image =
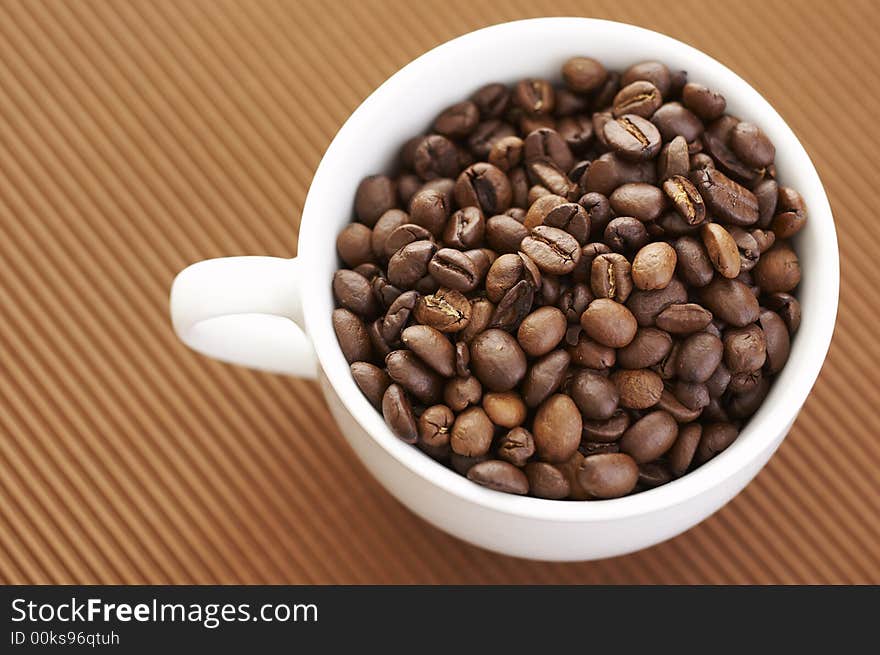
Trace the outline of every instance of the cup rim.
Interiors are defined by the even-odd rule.
[[[536,520],[571,522],[606,521],[651,513],[675,506],[718,487],[781,442],[805,401],[821,369],[831,341],[837,312],[839,284],[839,258],[836,233],[829,201],[812,161],[795,134],[770,103],[737,74],[704,52],[664,34],[625,23],[583,17],[554,17],[520,20],[493,25],[459,36],[426,52],[396,72],[363,101],[336,134],[317,169],[303,209],[298,252],[302,260],[317,256],[308,245],[318,239],[336,238],[328,233],[319,216],[320,196],[328,186],[322,183],[330,171],[330,162],[337,144],[357,137],[383,96],[401,90],[422,69],[435,65],[454,49],[469,48],[488,38],[513,38],[523,30],[569,28],[574,24],[582,30],[612,30],[627,39],[647,39],[656,45],[679,50],[683,57],[712,69],[713,83],[729,98],[736,97],[750,109],[746,116],[760,115],[758,122],[766,132],[772,133],[778,154],[788,151],[815,191],[809,206],[809,230],[816,231],[824,260],[822,275],[805,274],[800,291],[809,280],[825,303],[823,310],[805,312],[791,350],[801,358],[796,362],[790,358],[758,412],[749,419],[739,438],[725,451],[693,471],[661,487],[616,499],[581,501],[558,501],[507,494],[481,487],[393,435],[382,417],[357,388],[327,318],[309,311],[315,287],[310,280],[301,288],[306,331],[312,337],[323,374],[348,412],[388,454],[420,478],[461,499],[509,515]],[[571,55],[579,54],[575,45]]]

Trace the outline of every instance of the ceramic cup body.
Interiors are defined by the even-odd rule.
[[[224,360],[295,375],[319,376],[327,402],[347,441],[374,476],[407,507],[436,526],[470,543],[515,556],[548,560],[583,560],[613,556],[650,546],[692,527],[730,500],[757,474],[787,434],[820,370],[831,339],[837,307],[839,275],[837,243],[831,212],[822,184],[806,152],[785,122],[753,88],[724,66],[699,51],[666,36],[629,25],[585,18],[545,18],[502,24],[468,34],[433,49],[398,72],[366,99],[338,132],[317,169],[304,207],[296,259],[238,258],[204,261],[183,271],[173,285],[171,303],[173,325],[182,339],[194,348]],[[352,219],[355,190],[362,177],[390,169],[399,148],[409,136],[423,132],[440,110],[491,81],[513,82],[529,75],[557,79],[562,62],[574,55],[589,55],[618,71],[641,60],[655,59],[726,95],[729,113],[760,125],[776,145],[779,182],[799,190],[807,202],[809,221],[795,240],[804,273],[798,292],[804,314],[785,369],[781,372],[765,402],[730,448],[697,470],[662,487],[620,499],[579,502],[553,501],[502,494],[478,486],[395,438],[354,383],[333,331],[330,280],[338,265],[335,236]]]

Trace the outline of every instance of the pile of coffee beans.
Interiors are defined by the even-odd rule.
[[[338,235],[337,249],[344,266],[333,275],[334,329],[357,384],[397,436],[476,483],[500,491],[552,499],[608,499],[662,485],[696,468],[729,446],[766,397],[773,377],[787,363],[790,337],[798,328],[801,307],[792,293],[802,274],[790,240],[806,223],[806,207],[798,191],[776,183],[775,146],[758,126],[725,113],[725,97],[658,62],[641,62],[617,74],[590,57],[575,57],[563,64],[560,85],[545,79],[524,79],[511,86],[493,82],[438,115],[427,134],[409,139],[401,150],[396,175],[373,175],[361,181],[354,200],[355,220]]]

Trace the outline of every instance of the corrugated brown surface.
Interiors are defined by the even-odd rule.
[[[842,2],[393,2],[35,2],[0,1],[0,363],[0,583],[880,583],[880,354],[875,327],[880,323],[880,221],[877,216],[879,131],[863,126],[880,101],[880,5],[870,0]],[[838,329],[826,366],[794,429],[771,463],[738,498],[702,525],[667,543],[623,558],[575,565],[524,562],[487,553],[448,537],[408,513],[373,481],[344,444],[314,384],[238,369],[199,357],[177,342],[167,320],[167,293],[175,271],[202,258],[240,254],[294,255],[298,215],[313,171],[333,134],[359,102],[398,67],[443,40],[491,23],[538,15],[587,15],[631,22],[670,34],[710,53],[749,80],[782,112],[811,153],[828,190],[839,228],[843,273]]]

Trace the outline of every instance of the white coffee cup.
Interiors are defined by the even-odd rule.
[[[830,207],[821,182],[804,148],[777,112],[745,81],[706,54],[664,35],[626,24],[583,18],[544,18],[500,24],[462,36],[431,50],[396,73],[363,102],[336,135],[317,169],[303,210],[297,257],[289,260],[266,257],[233,257],[196,263],[178,274],[171,291],[171,314],[175,332],[190,347],[215,358],[255,368],[304,377],[318,377],[330,409],[350,445],[373,475],[403,504],[434,525],[466,541],[504,554],[546,560],[584,560],[620,555],[661,542],[699,523],[731,499],[757,474],[787,434],[818,375],[830,343],[837,311],[839,276],[837,241]],[[779,181],[800,191],[808,205],[808,224],[795,239],[804,274],[798,292],[802,307],[802,326],[793,341],[789,362],[777,378],[765,402],[732,446],[699,469],[662,487],[620,499],[597,501],[551,501],[496,492],[479,486],[397,439],[354,383],[331,326],[331,278],[337,267],[335,236],[352,219],[354,191],[363,176],[387,170],[406,137],[423,132],[442,108],[466,97],[483,84],[535,76],[557,78],[562,63],[572,55],[592,56],[617,71],[641,60],[658,60],[725,95],[729,113],[758,124],[776,145]]]

